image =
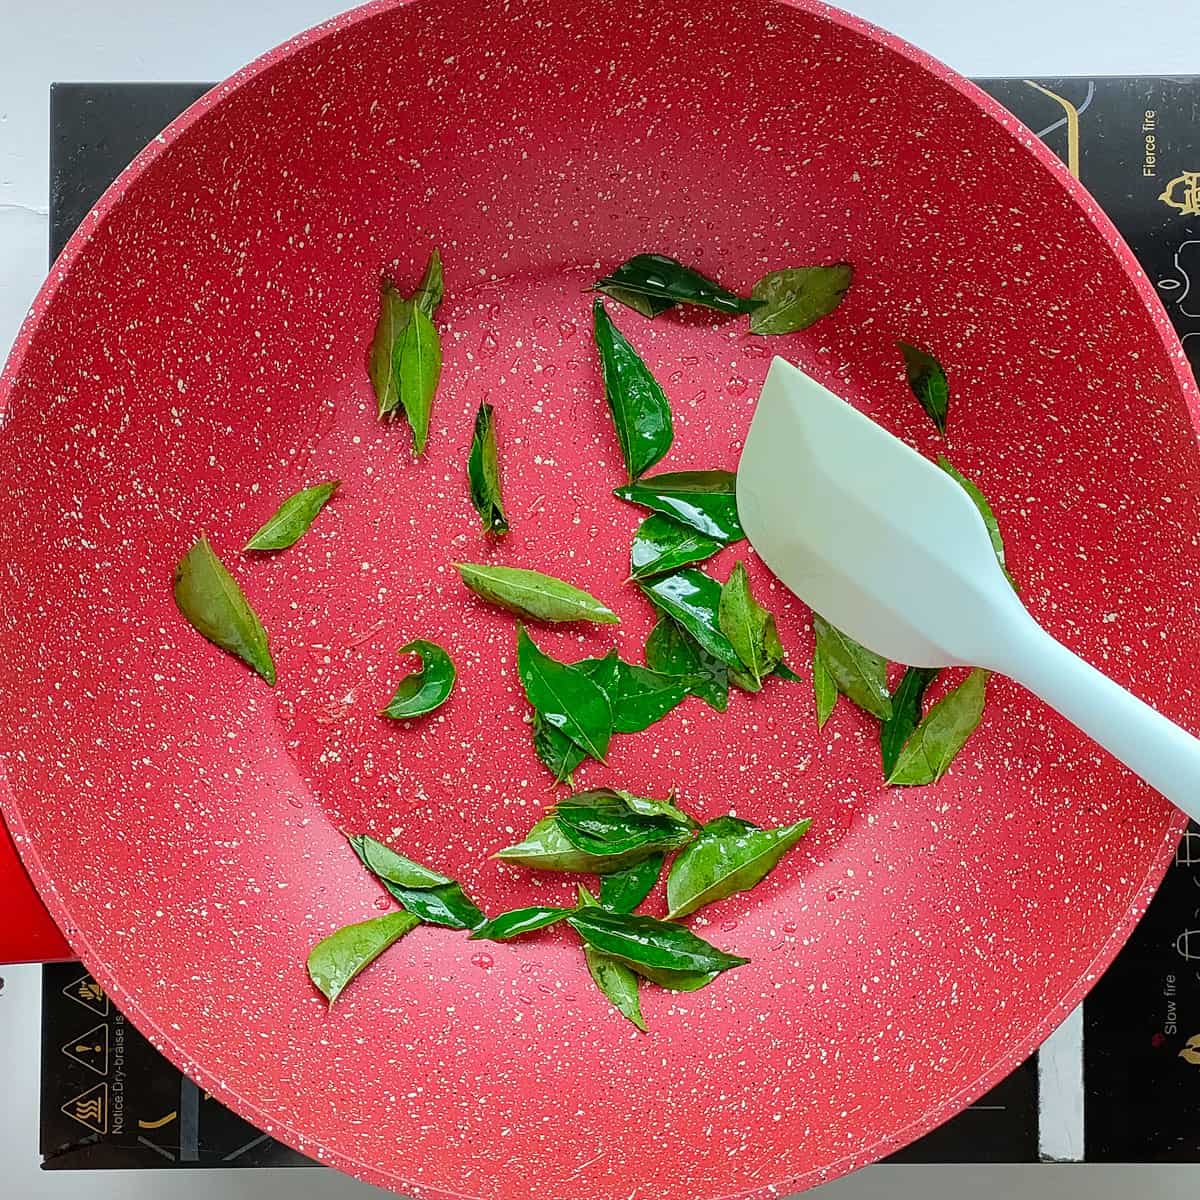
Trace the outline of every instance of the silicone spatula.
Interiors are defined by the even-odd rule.
[[[741,523],[756,551],[772,571],[814,611],[880,656],[912,666],[974,665],[1006,674],[1040,697],[1195,820],[1200,818],[1200,742],[1055,640],[1029,614],[1000,568],[983,521],[970,498],[953,478],[791,364],[777,356],[769,369],[737,470],[737,499]]]

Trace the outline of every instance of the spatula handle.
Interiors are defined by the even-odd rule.
[[[1200,821],[1200,741],[1066,648],[1038,626],[1031,618],[1026,618],[1007,644],[1004,663],[996,662],[996,668],[1022,684],[1082,730],[1194,820]]]

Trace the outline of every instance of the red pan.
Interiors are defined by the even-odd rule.
[[[771,350],[784,354],[929,454],[948,447],[998,510],[1026,603],[1055,635],[1183,724],[1200,728],[1197,395],[1163,313],[1110,223],[1029,132],[968,84],[908,46],[824,6],[748,0],[521,0],[368,6],[286,45],[210,93],[144,152],[83,223],[35,304],[0,387],[0,554],[7,580],[0,649],[3,811],[50,912],[115,1001],[182,1069],[262,1129],[361,1178],[419,1197],[681,1200],[788,1193],[881,1157],[969,1103],[1024,1058],[1081,998],[1142,912],[1184,824],[1161,800],[1029,696],[996,679],[983,726],[941,784],[918,790],[882,787],[872,724],[845,704],[818,734],[804,684],[736,695],[724,717],[691,702],[581,774],[589,786],[607,782],[772,824],[812,816],[814,833],[764,884],[696,921],[704,936],[753,960],[697,994],[647,993],[648,1036],[606,1009],[565,931],[484,949],[434,927],[414,932],[350,987],[331,1015],[305,975],[305,952],[318,937],[387,905],[338,832],[369,831],[456,877],[489,909],[572,898],[570,879],[534,879],[487,857],[529,827],[551,797],[524,724],[511,618],[470,599],[449,564],[462,558],[532,566],[582,583],[621,613],[616,631],[539,630],[542,647],[562,658],[617,647],[637,661],[652,615],[625,580],[636,512],[610,495],[622,472],[590,337],[588,283],[639,250],[671,253],[741,290],[770,268],[849,259],[857,277],[839,311],[804,332],[766,342],[737,322],[613,312],[670,394],[677,432],[667,468],[734,466]],[[385,265],[409,288],[433,245],[446,259],[445,368],[425,458],[413,462],[404,426],[378,424],[364,362]],[[235,570],[272,635],[280,682],[273,690],[193,633],[171,602],[172,567],[201,529]],[[485,398],[496,407],[513,535],[495,548],[482,539],[463,478],[473,413]],[[408,666],[395,652],[414,636],[443,643],[460,668],[456,694],[433,718],[405,726],[375,716]],[[283,555],[249,561],[238,549],[285,494],[335,476],[344,487],[305,539]],[[953,376],[954,407],[948,444],[916,409],[895,350],[896,337],[936,349]],[[811,654],[808,615],[753,561],[753,585],[775,608],[792,663]]]

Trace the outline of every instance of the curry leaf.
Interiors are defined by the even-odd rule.
[[[614,423],[629,477],[633,481],[669,451],[673,438],[673,431],[670,406],[660,386],[636,352],[607,315],[602,301],[597,297],[593,307],[595,341],[599,352],[606,397]]]
[[[870,651],[814,613],[813,619],[817,650],[825,668],[836,684],[838,691],[865,711],[884,721],[892,715],[892,707],[886,679],[887,661]]]
[[[781,661],[774,668],[771,674],[788,682],[802,682],[802,677],[790,668],[786,663]]]
[[[593,289],[604,293],[612,299],[650,319],[674,307],[676,302],[636,292],[618,286],[607,284],[596,284]]]
[[[640,1030],[646,1032],[647,1028],[640,1009],[639,982],[637,975],[625,964],[596,950],[592,946],[584,944],[585,961],[592,979],[600,990],[616,1009]]]
[[[205,536],[201,535],[176,567],[174,575],[174,599],[181,613],[200,634],[215,645],[238,657],[251,667],[272,687],[276,681],[276,671],[262,623],[234,579],[218,558]]]
[[[430,253],[424,273],[412,298],[414,303],[432,320],[436,309],[442,301],[444,290],[443,267],[438,250],[434,248]]]
[[[635,970],[649,969],[703,973],[727,970],[744,964],[750,960],[723,951],[700,938],[684,926],[646,916],[614,913],[598,907],[586,907],[575,911],[566,919],[588,945],[625,963]]]
[[[380,880],[410,889],[429,889],[452,882],[450,878],[402,855],[368,835],[347,835],[347,840],[364,865]]]
[[[762,303],[750,315],[750,332],[761,335],[784,334],[805,329],[837,308],[851,282],[853,271],[849,263],[839,263],[834,265],[783,269],[767,273],[754,286],[750,295]]]
[[[476,417],[473,436],[468,458],[467,475],[472,502],[480,516],[485,531],[500,536],[508,533],[509,529],[503,504],[495,430],[493,407],[485,402],[480,404]]]
[[[837,684],[826,667],[819,648],[815,648],[813,657],[812,670],[818,729],[822,728],[833,711],[839,694]]]
[[[656,607],[673,619],[710,655],[736,671],[742,667],[741,660],[719,625],[721,586],[716,580],[695,569],[686,568],[672,574],[639,583],[643,592]]]
[[[724,816],[707,823],[692,843],[676,857],[667,882],[667,897],[670,919],[686,916],[704,906],[756,886],[809,829],[812,822],[808,819],[774,829],[763,829],[734,817]]]
[[[556,782],[571,782],[574,770],[587,758],[586,752],[558,730],[546,723],[539,713],[534,712],[531,727],[534,749],[540,760],[554,775]]]
[[[316,517],[340,485],[340,481],[334,480],[301,490],[284,500],[273,515],[264,523],[243,547],[243,551],[265,551],[285,549],[291,546],[308,531]]]
[[[485,921],[484,914],[456,882],[395,852],[385,845],[366,835],[348,835],[348,841],[365,866],[382,881],[389,892],[405,909],[425,922],[460,930],[474,929]]]
[[[661,473],[617,488],[613,492],[618,498],[646,507],[670,517],[679,523],[723,544],[728,544],[745,537],[737,512],[735,472],[722,470]]]
[[[971,480],[956,469],[945,456],[939,455],[937,464],[960,485],[975,505],[986,527],[991,544],[999,564],[1011,586],[1017,591],[1017,585],[1006,565],[1006,552],[998,521],[989,503],[981,489]]]
[[[568,841],[578,849],[597,856],[619,855],[642,847],[666,850],[674,849],[688,841],[691,835],[691,820],[669,801],[644,800],[612,789],[596,789],[575,794],[559,802],[554,814],[560,830]]]
[[[645,1033],[646,1027],[640,1009],[638,976],[626,965],[601,953],[585,943],[583,947],[586,965],[593,980],[600,990],[618,1011]],[[597,900],[584,886],[580,884],[578,908],[584,908],[597,905]]]
[[[664,862],[664,854],[658,853],[623,871],[610,874],[602,878],[600,888],[600,904],[611,911],[621,913],[632,913],[654,887],[661,873]]]
[[[310,978],[332,1005],[344,989],[361,971],[419,923],[418,918],[408,912],[396,912],[362,922],[346,926],[315,944],[308,955],[307,966]]]
[[[560,579],[529,569],[457,562],[456,567],[466,587],[482,599],[523,617],[549,622],[587,621],[603,624],[619,623],[619,617],[610,609],[588,593]]]
[[[654,845],[640,845],[620,854],[594,854],[578,849],[564,835],[555,816],[549,816],[536,823],[522,841],[497,852],[492,856],[502,861],[549,871],[580,873],[605,874],[623,870],[657,853]]]
[[[725,712],[728,701],[728,666],[708,653],[670,617],[664,615],[654,627],[645,644],[645,657],[649,667],[659,673],[678,676],[687,681],[690,691],[718,712]]]
[[[410,309],[408,322],[396,348],[396,369],[399,403],[412,429],[414,455],[419,456],[424,452],[428,436],[432,406],[442,368],[440,340],[436,328],[422,307],[414,304]]]
[[[382,419],[395,411],[400,403],[398,363],[398,350],[409,322],[413,306],[390,281],[384,279],[381,284],[381,308],[368,358],[368,371],[376,397],[378,417]]]
[[[678,705],[691,692],[692,682],[682,677],[656,672],[640,666],[618,661],[615,686],[607,689],[612,707],[614,732],[627,734],[640,732],[659,720]]]
[[[892,697],[892,716],[880,725],[880,744],[883,773],[886,780],[892,773],[903,747],[921,719],[923,698],[927,689],[940,672],[935,668],[908,667]]]
[[[643,253],[629,259],[595,284],[594,288],[599,291],[638,294],[666,307],[674,303],[695,304],[732,315],[753,311],[761,301],[742,298],[673,258],[659,254]],[[615,298],[627,303],[623,296],[618,294]]]
[[[619,672],[622,665],[616,650],[612,649],[604,657],[584,659],[572,664],[585,674],[603,690],[612,704],[617,688]]]
[[[424,922],[459,930],[471,930],[480,926],[486,919],[483,913],[457,882],[452,881],[431,889],[406,889],[390,883],[385,883],[386,888],[405,910],[420,918]]]
[[[899,340],[897,345],[903,355],[908,382],[912,391],[941,434],[945,435],[947,423],[949,395],[947,377],[938,359],[929,352]]]
[[[644,965],[638,965],[632,969],[642,977],[668,990],[683,992],[691,992],[705,987],[718,977],[721,971],[686,971],[652,967]]]
[[[573,666],[559,662],[545,654],[534,644],[520,624],[517,633],[517,663],[519,675],[529,702],[545,723],[564,734],[598,761],[604,762],[612,732],[612,710],[606,694],[584,672]]]
[[[719,627],[725,635],[753,680],[753,690],[759,690],[763,679],[773,671],[783,654],[773,616],[756,601],[751,592],[748,574],[743,563],[738,562],[734,566],[726,583],[721,589],[718,610]]]
[[[640,579],[671,571],[688,564],[706,559],[721,549],[724,543],[696,530],[687,528],[661,513],[654,513],[639,526],[634,538],[631,551],[631,578]]]
[[[693,830],[699,827],[695,820],[676,805],[672,796],[665,799],[659,799],[640,797],[620,789],[615,789],[610,792],[627,811],[643,817],[663,818],[674,824]]]
[[[472,939],[486,939],[496,941],[503,941],[550,926],[563,920],[572,910],[560,907],[542,906],[532,906],[517,909],[498,915],[477,928],[471,935]]]
[[[401,647],[399,654],[415,653],[421,660],[421,669],[405,677],[380,715],[399,720],[408,720],[434,711],[448,699],[456,679],[456,669],[448,654],[438,644],[422,639],[416,639]]]
[[[971,671],[964,681],[934,704],[923,718],[901,751],[887,780],[890,785],[918,785],[932,783],[940,779],[981,720],[986,695],[987,671],[978,668]]]

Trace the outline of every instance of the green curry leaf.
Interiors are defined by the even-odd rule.
[[[508,533],[509,527],[503,504],[495,430],[493,406],[485,402],[480,404],[476,417],[473,436],[468,458],[467,475],[472,502],[481,519],[485,531],[498,536]]]
[[[448,699],[456,680],[456,670],[449,654],[434,642],[417,638],[401,647],[399,653],[403,654],[412,653],[418,655],[422,664],[419,670],[411,673],[401,681],[390,701],[380,714],[396,720],[408,720],[434,711]]]
[[[340,485],[340,481],[334,480],[302,489],[283,501],[275,512],[256,532],[243,547],[243,551],[273,551],[290,547],[306,533],[321,510],[331,498]]]
[[[525,618],[549,622],[565,622],[584,621],[603,624],[619,623],[619,618],[612,610],[588,593],[560,579],[529,569],[457,562],[456,567],[466,587],[482,599]]]
[[[949,396],[947,376],[938,359],[931,353],[899,340],[897,344],[904,358],[907,378],[912,391],[941,434],[945,435],[947,424]]]
[[[833,265],[782,269],[768,273],[754,285],[751,296],[762,303],[750,314],[750,332],[761,335],[784,334],[805,329],[837,308],[852,280],[852,266],[846,262]]]
[[[213,644],[241,659],[273,687],[276,681],[276,671],[263,625],[236,582],[217,556],[205,536],[201,535],[177,565],[174,576],[174,596],[177,607],[193,628]]]
[[[349,983],[366,967],[397,941],[419,924],[418,917],[401,911],[346,926],[315,944],[308,955],[307,968],[312,982],[325,995],[331,1006]]]
[[[601,300],[597,298],[593,307],[595,340],[599,353],[606,397],[629,476],[632,481],[661,459],[669,451],[673,438],[673,430],[670,407],[661,387],[628,341],[610,320]]]

